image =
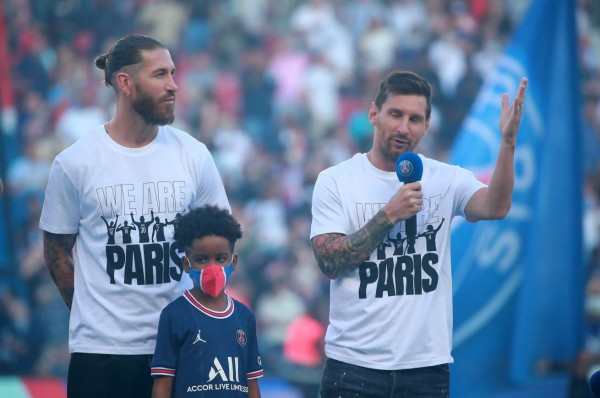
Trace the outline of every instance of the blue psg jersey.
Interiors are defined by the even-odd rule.
[[[222,312],[216,312],[205,307],[196,300],[188,290],[183,295],[165,307],[160,316],[155,353],[151,365],[151,375],[156,376],[167,376],[174,377],[173,397],[248,397],[248,380],[263,377],[263,370],[258,350],[255,318],[253,312],[240,302],[228,296],[227,308]]]

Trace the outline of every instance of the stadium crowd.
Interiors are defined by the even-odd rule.
[[[11,261],[0,266],[0,373],[65,377],[67,363],[68,312],[45,266],[38,222],[50,164],[56,154],[95,126],[106,122],[114,110],[112,90],[103,85],[101,72],[94,67],[93,59],[121,36],[135,32],[152,36],[170,48],[177,68],[175,77],[178,87],[175,126],[188,131],[210,148],[220,171],[236,218],[243,224],[244,236],[239,245],[241,263],[229,291],[255,310],[266,374],[284,377],[294,354],[283,354],[288,327],[299,319],[312,319],[325,326],[327,320],[329,284],[316,265],[308,239],[312,188],[319,171],[365,149],[372,139],[367,112],[382,75],[395,67],[415,70],[434,84],[433,121],[419,151],[444,160],[482,82],[505,46],[529,1],[517,0],[205,0],[66,0],[52,1],[4,0],[2,4],[9,41],[10,82],[17,112],[15,134],[3,142],[6,163],[0,169],[5,185],[9,211],[3,219],[11,235]],[[600,26],[600,7],[592,0],[578,0],[577,7],[584,120],[585,200],[585,249],[590,271],[589,296],[586,309],[600,311],[592,305],[600,299]],[[307,368],[321,366],[319,349],[312,356],[299,359]],[[306,334],[314,344],[322,337],[322,327]]]

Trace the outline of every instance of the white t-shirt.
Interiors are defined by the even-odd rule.
[[[361,266],[330,282],[330,323],[327,330],[325,351],[328,357],[367,368],[390,370],[424,367],[453,362],[451,355],[452,323],[452,295],[450,257],[450,228],[452,218],[457,215],[464,216],[464,208],[473,194],[484,186],[470,171],[421,156],[424,169],[421,181],[424,198],[423,210],[417,214],[417,238],[412,243],[407,239],[404,222],[399,222]],[[373,166],[364,154],[358,154],[350,159],[321,172],[314,187],[312,207],[313,217],[310,238],[327,233],[352,234],[364,226],[389,200],[402,185],[394,172],[385,172]]]
[[[78,234],[74,251],[75,269],[75,289],[69,324],[69,352],[112,354],[153,354],[160,310],[192,286],[190,279],[182,272],[180,253],[172,244],[173,220],[186,210],[208,203],[230,209],[220,175],[206,146],[184,132],[169,126],[160,127],[155,140],[142,148],[127,148],[118,144],[107,135],[103,126],[99,126],[58,155],[53,163],[48,182],[40,223],[40,229],[57,234]]]

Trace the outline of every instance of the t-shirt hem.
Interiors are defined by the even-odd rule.
[[[327,352],[327,357],[342,362],[370,369],[391,371],[396,370],[412,369],[452,363],[454,362],[452,356],[441,358],[430,359],[422,361],[403,363],[399,363],[393,366],[384,366],[379,362],[375,363],[367,362],[334,354],[332,355]]]
[[[43,222],[39,222],[39,227],[41,230],[56,234],[75,234],[78,232],[78,228],[63,227],[59,227],[53,226]]]
[[[99,347],[77,346],[69,346],[69,353],[81,353],[98,354],[121,355],[154,355],[154,348],[150,347],[137,348],[133,349],[130,347],[125,348],[121,347]]]
[[[324,228],[316,229],[313,231],[311,231],[311,233],[309,237],[309,241],[310,240],[316,236],[324,234],[340,234],[347,235],[347,232],[335,229],[336,228]]]

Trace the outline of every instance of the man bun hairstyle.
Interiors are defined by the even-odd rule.
[[[116,41],[107,53],[98,56],[95,60],[95,65],[100,69],[104,71],[104,81],[107,86],[113,86],[113,78],[115,73],[128,66],[138,64],[143,61],[142,51],[148,51],[160,48],[166,48],[163,44],[156,40],[147,36],[137,34],[133,34],[124,37]]]
[[[191,247],[194,240],[202,238],[206,236],[217,236],[222,237],[228,240],[233,251],[235,242],[242,237],[242,233],[240,225],[227,209],[212,205],[205,205],[200,207],[193,209],[188,213],[181,216],[175,224],[174,239],[178,246],[185,249]]]
[[[423,96],[427,99],[426,118],[429,119],[431,112],[432,89],[430,84],[422,77],[416,73],[406,70],[397,69],[390,72],[381,83],[380,86],[379,91],[374,102],[378,110],[381,110],[382,105],[386,101],[389,94],[416,95]]]

